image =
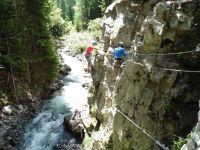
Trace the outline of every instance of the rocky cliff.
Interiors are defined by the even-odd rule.
[[[92,76],[93,80],[93,84],[90,90],[91,94],[89,98],[90,112],[91,116],[97,120],[93,122],[94,131],[91,135],[92,140],[89,149],[98,150],[102,149],[123,150],[156,150],[161,149],[156,142],[143,133],[146,132],[153,138],[161,143],[164,143],[166,147],[172,149],[172,143],[180,136],[184,137],[189,134],[197,122],[197,113],[199,109],[198,102],[200,97],[198,92],[200,77],[198,73],[191,72],[187,70],[198,70],[200,66],[198,61],[199,55],[198,51],[199,47],[200,39],[199,35],[200,31],[200,2],[197,0],[169,1],[147,0],[117,0],[107,8],[102,26],[103,31],[104,49],[96,57],[94,64],[95,73]],[[124,43],[125,47],[128,51],[128,55],[123,70],[113,68],[113,50],[120,41]],[[138,129],[137,124],[142,130]],[[126,118],[132,119],[132,122]]]

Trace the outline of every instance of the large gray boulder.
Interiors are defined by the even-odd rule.
[[[63,64],[65,65],[62,65],[60,69],[60,73],[63,75],[68,75],[71,70],[71,69],[67,64]]]

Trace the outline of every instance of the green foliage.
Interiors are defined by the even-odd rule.
[[[74,22],[76,30],[79,31],[87,28],[88,26],[89,21],[98,18],[102,17],[106,8],[111,2],[110,0],[92,0],[88,1],[84,0],[77,0],[76,3],[75,8],[74,6],[75,10]]]
[[[112,4],[112,0],[89,0],[91,1],[83,0],[57,0],[56,2],[57,6],[61,9],[60,13],[63,19],[67,21],[72,21],[74,25],[76,30],[79,31],[86,29],[87,29],[89,21],[94,19],[99,18],[103,16],[106,9],[108,5]],[[61,26],[56,25],[56,32],[57,34],[57,29]],[[59,13],[53,13],[55,18],[59,18],[54,15]],[[55,2],[54,0],[52,3]],[[54,10],[56,10],[55,8]],[[61,19],[57,19],[59,20]],[[55,32],[55,29],[54,30]]]
[[[88,29],[94,38],[95,37],[101,37],[101,18],[99,18],[89,21],[88,25]]]
[[[91,145],[92,143],[91,138],[87,135],[86,135],[83,141],[83,145],[85,150],[90,150],[91,149]]]
[[[183,145],[186,144],[189,139],[191,139],[192,135],[192,131],[190,134],[189,133],[185,139],[181,137],[177,137],[179,138],[175,141],[173,141],[173,147],[172,145],[173,149],[174,150],[180,150]]]
[[[100,2],[100,6],[102,14],[104,13],[106,9],[112,2],[112,0],[101,0]]]
[[[69,33],[70,31],[71,29],[72,31],[73,26],[71,21],[66,21],[62,22],[58,22],[52,26],[50,30],[51,30],[52,35],[55,37],[61,37]]]
[[[55,45],[52,37],[60,37],[67,33],[71,32],[73,22],[78,31],[88,28],[91,33],[81,32],[80,35],[75,34],[70,43],[68,45],[78,53],[86,49],[90,40],[95,36],[95,37],[100,35],[100,28],[99,23],[100,19],[96,19],[103,15],[102,10],[104,11],[110,1],[106,0],[89,0],[91,1],[83,0],[41,0],[43,1],[33,0],[29,1],[25,0],[16,1],[0,0],[0,52],[3,56],[1,61],[6,69],[5,78],[11,74],[15,77],[17,81],[25,83],[26,81],[32,88],[37,87],[42,87],[46,83],[57,77],[59,68],[59,60],[57,54]],[[13,86],[12,83],[9,83],[10,88],[12,93]],[[91,19],[95,19],[97,20],[90,21]]]
[[[79,0],[77,0],[76,3],[75,8],[74,6],[75,11],[74,22],[75,28],[78,32],[79,31],[83,29],[86,29],[87,28],[88,18],[88,12],[87,1]]]
[[[8,100],[8,98],[5,93],[1,88],[0,90],[0,107],[1,107],[9,103]]]
[[[67,34],[72,30],[74,29],[72,21],[65,21],[65,23],[66,29],[65,29]]]
[[[87,5],[88,5],[88,16],[89,20],[92,20],[103,16],[102,11],[101,13],[100,2],[99,0],[90,0]]]
[[[60,37],[64,35],[66,32],[66,27],[64,23],[59,23],[55,24],[54,26],[52,26],[50,30],[51,30],[52,35],[56,37]]]
[[[164,106],[165,111],[169,113],[174,109],[173,105],[168,104]]]
[[[39,85],[43,85],[47,82],[57,77],[59,68],[59,61],[52,37],[50,32],[50,28],[59,24],[65,24],[64,20],[60,16],[60,11],[51,0],[44,0],[40,1],[36,0],[29,1],[23,0],[19,1],[15,1],[1,0],[0,3],[0,43],[1,47],[0,51],[3,55],[1,61],[6,69],[5,77],[8,75],[13,74],[17,81],[24,80],[19,82],[28,82],[31,86],[33,88]],[[13,89],[13,86],[11,82],[8,90]],[[59,26],[59,28],[63,28]]]
[[[58,37],[63,36],[66,32],[66,24],[64,20],[61,16],[61,9],[58,8],[54,0],[53,2],[52,0],[51,5],[50,10],[51,8],[50,15],[50,30],[53,36]]]
[[[67,42],[67,44],[71,50],[72,50],[76,53],[80,53],[85,50],[91,40],[92,39],[93,39],[92,35],[88,32],[84,31],[80,32],[74,32],[76,31],[72,32],[66,37],[67,39],[68,44]]]
[[[63,19],[69,21],[73,21],[74,19],[74,7],[76,3],[76,0],[57,0],[57,6],[62,10],[62,14],[61,15]]]
[[[173,142],[173,150],[180,150],[182,146],[186,143],[186,139],[185,139],[181,137],[179,137],[178,140],[174,141]]]

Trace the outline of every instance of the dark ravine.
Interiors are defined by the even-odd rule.
[[[89,80],[88,74],[84,74],[83,67],[81,66],[82,62],[80,63],[81,57],[77,56],[77,58],[68,57],[73,60],[72,63],[78,62],[78,67],[74,69],[69,77],[66,77],[71,71],[70,67],[66,65],[64,58],[61,56],[63,62],[61,68],[60,74],[60,79],[54,82],[46,88],[46,92],[40,97],[42,98],[33,97],[33,95],[30,95],[30,100],[23,104],[17,105],[12,105],[11,107],[12,113],[9,115],[2,112],[2,120],[0,123],[1,127],[1,131],[0,140],[1,140],[0,149],[4,150],[8,150],[25,149],[24,144],[24,137],[26,133],[40,125],[46,124],[51,122],[54,123],[54,120],[59,121],[56,123],[55,121],[54,127],[56,127],[63,122],[64,115],[72,115],[75,108],[76,104],[68,105],[73,108],[67,108],[62,104],[57,103],[56,101],[59,101],[59,95],[64,94],[68,97],[64,92],[66,90],[70,90],[70,88],[66,87],[66,84],[69,84],[73,86],[72,88],[83,88],[83,90],[80,90],[83,99],[80,105],[81,106],[77,105],[78,109],[82,106],[84,101],[84,96],[86,100],[87,91],[85,88],[88,88]],[[52,139],[55,144],[50,149],[60,150],[69,149],[78,150],[82,149],[82,144],[81,140],[76,139],[66,131],[64,131],[64,124],[59,129],[55,129],[55,131],[59,132],[59,136]],[[66,46],[67,45],[63,44],[59,50],[58,49],[59,53],[63,53],[65,51],[69,55],[73,54],[69,51],[69,53]],[[34,125],[33,123],[34,118],[38,118],[39,114],[44,117],[43,123],[36,122]],[[54,110],[54,106],[56,106],[54,112],[46,113],[46,110]],[[55,97],[58,94],[58,99],[56,99],[51,102],[49,100]],[[80,97],[75,96],[73,100],[79,100]],[[39,150],[36,146],[32,148]],[[44,111],[44,116],[43,116],[42,111]],[[51,131],[50,129],[45,132]],[[72,98],[74,96],[68,96]],[[30,101],[32,97],[32,103]],[[86,86],[81,87],[85,84]],[[28,135],[26,138],[29,139]],[[65,41],[61,42],[65,43]],[[78,68],[78,72],[76,71]],[[55,132],[54,131],[50,135]]]
[[[6,112],[3,107],[1,114],[1,120],[0,124],[1,128],[1,133],[0,137],[1,141],[0,144],[1,149],[14,149],[19,145],[21,138],[23,135],[25,126],[32,118],[36,116],[37,113],[39,113],[41,105],[42,105],[44,101],[43,100],[48,98],[51,97],[52,93],[59,89],[63,86],[62,82],[61,81],[63,80],[58,80],[54,82],[47,88],[45,89],[48,90],[39,96],[35,96],[30,93],[27,95],[29,95],[28,99],[22,100],[23,103],[17,104],[8,105],[9,109]],[[10,111],[12,113],[7,113]]]
[[[68,56],[64,53],[62,53],[66,51],[66,47],[64,47],[62,52],[60,52],[61,56],[62,56],[63,64],[68,64],[72,69],[70,73],[63,80],[64,85],[61,90],[55,92],[53,96],[43,107],[40,112],[32,121],[26,128],[26,132],[25,132],[23,140],[21,144],[21,149],[41,150],[46,149],[82,149],[82,141],[74,137],[74,135],[69,133],[64,130],[64,125],[62,125],[64,120],[64,115],[72,115],[75,110],[82,111],[87,111],[87,89],[83,88],[83,84],[89,83],[90,79],[89,78],[89,74],[85,73],[83,69],[83,63],[79,61],[75,58]],[[78,90],[78,95],[77,93]]]
[[[24,134],[26,125],[29,124],[32,119],[40,112],[40,108],[41,108],[45,101],[43,100],[50,98],[54,92],[60,89],[63,85],[62,81],[61,79],[52,83],[40,97],[35,97],[31,94],[30,97],[27,101],[26,103],[22,103],[17,105],[11,104],[13,105],[9,105],[10,109],[13,112],[10,114],[5,113],[7,112],[1,112],[1,118],[0,125],[1,129],[0,134],[1,132],[0,139],[0,149],[5,150],[11,150],[18,149],[19,146]]]

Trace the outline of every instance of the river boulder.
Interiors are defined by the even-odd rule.
[[[60,69],[60,73],[63,75],[68,75],[71,70],[71,69],[67,64],[63,64]]]
[[[5,106],[4,106],[2,110],[3,113],[7,115],[11,115],[13,112],[12,107],[9,105]]]
[[[81,139],[84,139],[85,133],[85,127],[82,120],[80,111],[77,111],[77,109],[72,117],[66,116],[64,118],[64,122],[65,128],[68,132],[72,133],[75,137],[75,138],[83,140]]]

